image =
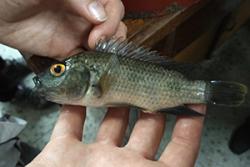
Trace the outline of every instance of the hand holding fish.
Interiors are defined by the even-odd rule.
[[[52,167],[56,166],[81,167],[95,167],[99,166],[106,167],[129,167],[127,166],[139,167],[193,167],[197,157],[204,117],[178,117],[172,136],[171,140],[158,160],[154,159],[158,147],[164,131],[165,119],[162,115],[142,113],[135,126],[128,142],[125,146],[122,146],[123,136],[124,136],[128,121],[128,111],[120,107],[119,112],[112,110],[109,111],[100,127],[99,131],[97,135],[96,142],[87,145],[82,143],[82,133],[85,116],[85,112],[82,107],[65,106],[63,107],[58,120],[51,137],[50,141],[44,149],[27,167]],[[191,106],[191,108],[202,113],[206,112],[204,105],[197,105],[195,106]]]
[[[46,56],[56,58],[64,58],[70,55],[74,50],[83,46],[93,48],[96,42],[101,38],[109,37],[114,35],[119,36],[125,36],[126,32],[126,26],[121,22],[124,12],[124,7],[120,0],[69,0],[65,1],[61,0],[2,0],[0,3],[1,10],[0,11],[0,36],[1,34],[0,42],[18,49],[21,51],[43,56]]]

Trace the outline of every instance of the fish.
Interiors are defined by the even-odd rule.
[[[168,59],[157,52],[134,44],[131,42],[111,39],[109,40],[102,40],[97,43],[94,51],[85,51],[77,54],[62,61],[57,61],[51,64],[51,66],[41,73],[34,77],[35,89],[42,96],[48,100],[56,103],[63,104],[76,105],[92,107],[110,107],[127,106],[139,108],[144,112],[153,113],[158,112],[179,115],[203,115],[187,107],[188,104],[209,104],[229,106],[238,106],[243,103],[248,90],[244,84],[232,81],[207,81],[200,79],[190,79],[189,68],[187,64],[177,62],[172,59]]]

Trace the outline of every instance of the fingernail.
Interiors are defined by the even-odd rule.
[[[103,5],[96,1],[91,2],[88,6],[88,8],[90,12],[97,20],[102,22],[106,20],[107,18],[106,12],[105,11]]]

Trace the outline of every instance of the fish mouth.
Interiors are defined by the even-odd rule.
[[[45,91],[42,87],[40,83],[38,84],[36,84],[34,88],[34,92],[41,98],[45,99],[45,100],[57,103],[61,102],[61,98],[60,100],[59,97],[54,94],[50,91]],[[51,93],[48,93],[49,92]]]
[[[33,81],[36,87],[41,87],[41,81],[38,76],[35,76],[33,79]]]
[[[45,98],[45,93],[42,88],[42,83],[38,76],[35,76],[33,79],[34,85],[35,83],[34,92],[37,92],[38,93],[40,97]]]
[[[44,88],[44,84],[43,86],[42,82],[38,76],[34,76],[36,77],[33,77],[33,81],[35,85],[34,89],[34,93],[35,92],[42,98],[47,100],[48,101],[54,102],[57,103],[63,103],[65,99],[62,99],[64,98],[55,93],[53,93],[53,91],[49,89]]]

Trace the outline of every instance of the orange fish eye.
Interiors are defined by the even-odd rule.
[[[53,64],[50,68],[50,73],[54,76],[58,77],[62,75],[65,71],[65,65],[63,64]]]

